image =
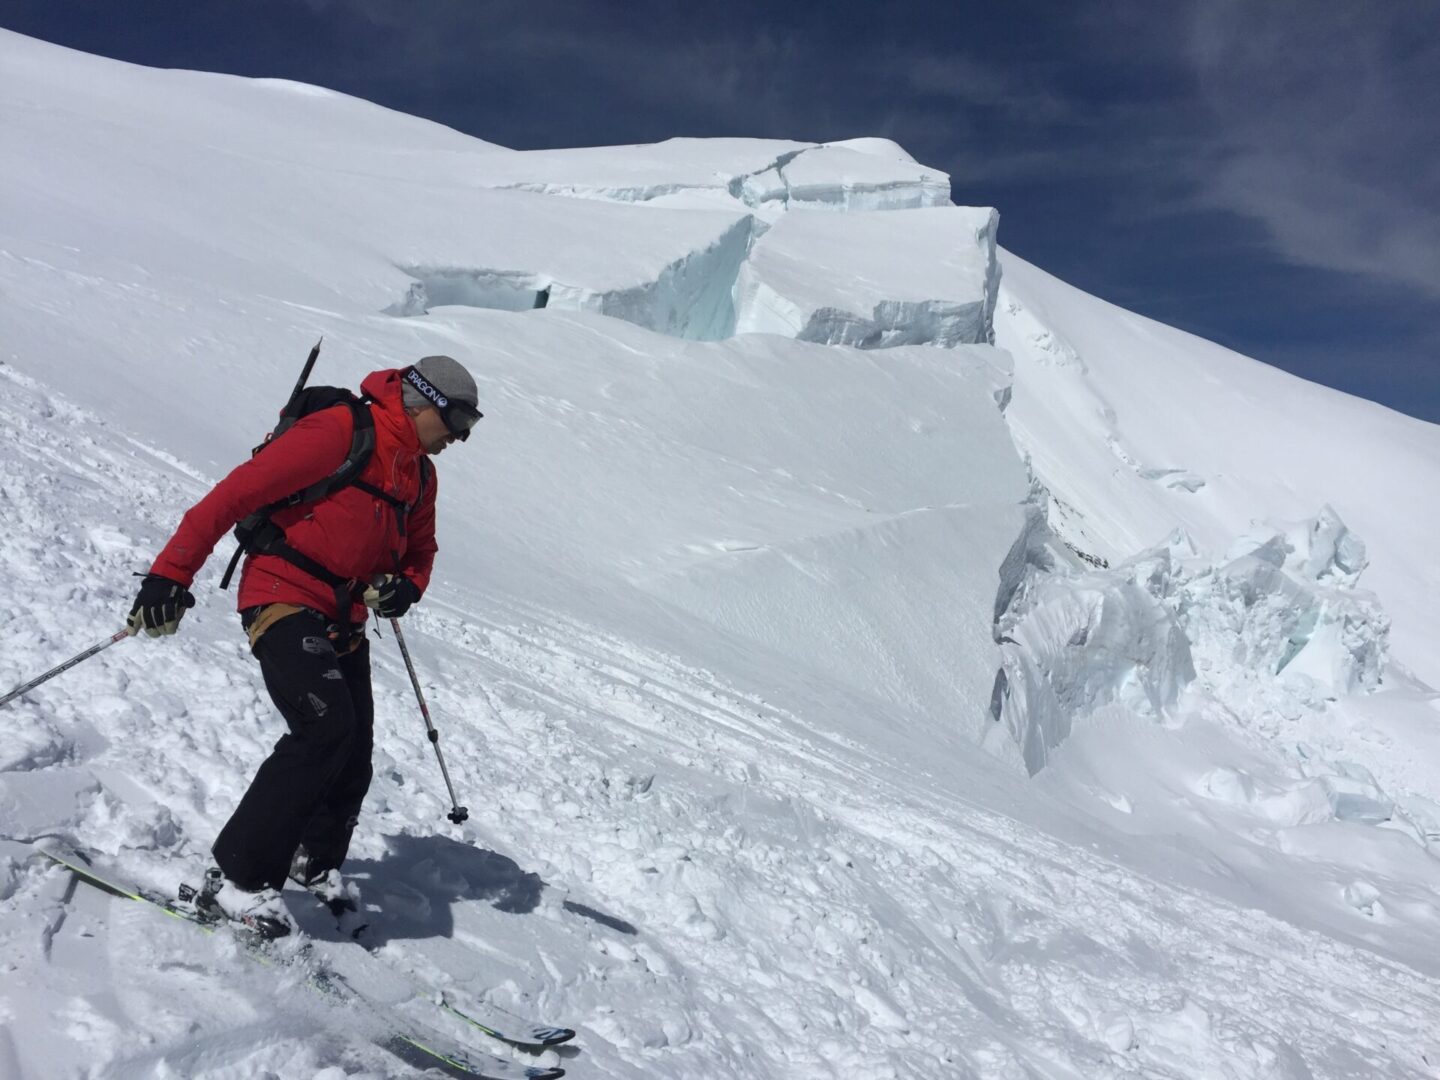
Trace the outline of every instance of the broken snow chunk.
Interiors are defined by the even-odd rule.
[[[700,218],[716,231],[692,236],[693,248],[674,250],[670,261],[634,267],[624,276],[607,269],[605,275],[566,280],[562,273],[549,271],[416,266],[402,268],[414,279],[405,296],[384,310],[386,314],[404,317],[423,316],[436,307],[455,305],[507,311],[545,309],[589,311],[622,319],[663,334],[694,340],[717,340],[731,336],[734,324],[732,286],[750,245],[752,218],[674,211],[678,220]]]
[[[1194,646],[1198,664],[1219,684],[1245,682],[1258,672],[1272,672],[1303,704],[1317,705],[1358,689],[1370,690],[1379,685],[1389,621],[1372,595],[1340,584],[1323,584],[1295,573],[1301,566],[1289,541],[1277,532],[1244,555],[1195,577],[1176,592],[1177,612]]]
[[[1332,808],[1324,782],[1317,780],[1283,781],[1263,780],[1233,768],[1217,767],[1201,777],[1194,787],[1197,792],[1208,799],[1244,809],[1269,826],[1288,827],[1321,823],[1332,819]]]
[[[1330,765],[1322,779],[1336,819],[1364,824],[1380,824],[1391,820],[1395,815],[1395,804],[1382,791],[1371,772],[1362,766],[1348,762],[1337,762]]]
[[[1231,768],[1217,767],[1204,775],[1198,783],[1198,790],[1207,797],[1219,801],[1235,804],[1242,804],[1250,802],[1254,796],[1253,782],[1249,776]]]
[[[1357,911],[1368,917],[1379,918],[1384,915],[1384,908],[1380,902],[1381,896],[1378,890],[1368,882],[1357,880],[1345,886],[1342,893],[1345,902]]]
[[[757,241],[735,284],[736,332],[776,333],[809,341],[874,349],[909,344],[931,344],[943,347],[993,341],[993,314],[998,286],[995,239],[999,216],[992,209],[948,207],[916,210],[902,214],[860,212],[838,215],[793,212],[783,217]]]
[[[1226,556],[1227,560],[1235,561],[1247,557],[1256,559],[1276,568],[1282,568],[1294,549],[1283,533],[1270,529],[1256,529],[1239,537],[1231,546]]]
[[[950,179],[947,174],[892,155],[880,155],[837,144],[830,144],[803,151],[781,166],[788,209],[838,209],[850,211],[874,211],[946,206],[950,205]]]
[[[1127,1016],[1119,1015],[1104,1024],[1102,1034],[1103,1041],[1115,1052],[1128,1053],[1138,1048],[1138,1042],[1133,1021]]]
[[[1121,813],[1128,814],[1133,813],[1133,803],[1129,797],[1121,793],[1112,792],[1101,790],[1099,796],[1114,809]]]
[[[1239,716],[1291,719],[1355,691],[1367,692],[1380,686],[1390,622],[1374,596],[1353,586],[1364,559],[1364,546],[1327,507],[1314,520],[1283,528],[1259,527],[1237,541],[1218,564],[1202,558],[1183,532],[1113,568],[1066,574],[1011,558],[1003,568],[994,629],[1003,657],[992,695],[991,715],[1009,730],[1033,773],[1079,721],[1111,701],[1144,715],[1163,716],[1183,687],[1198,675],[1204,691]],[[1394,806],[1367,777],[1344,772],[1315,779],[1303,789],[1256,793],[1241,776],[1217,772],[1208,776],[1201,792],[1209,798],[1258,806],[1275,819],[1310,820],[1314,815],[1375,824],[1394,820]]]
[[[787,183],[778,165],[749,175],[737,178],[731,182],[728,188],[729,193],[746,205],[752,207],[758,207],[763,204],[772,202],[784,205],[787,197]],[[780,159],[782,163],[794,155],[786,155]]]
[[[1380,824],[1392,819],[1394,812],[1394,803],[1382,796],[1377,798],[1365,793],[1331,789],[1329,794],[1336,819],[1364,824]]]
[[[1304,533],[1303,561],[1298,569],[1305,577],[1317,580],[1331,577],[1352,584],[1368,564],[1365,545],[1359,537],[1349,530],[1336,512],[1327,504],[1309,524]]]
[[[1232,547],[1232,555],[1253,554],[1306,580],[1354,585],[1368,564],[1365,544],[1362,539],[1348,528],[1333,508],[1326,504],[1313,519],[1272,525],[1258,525]]]
[[[1279,527],[1258,527],[1235,543],[1223,565],[1201,569],[1175,590],[1174,605],[1194,648],[1197,664],[1222,697],[1253,707],[1259,694],[1279,714],[1293,714],[1357,690],[1371,690],[1379,685],[1390,623],[1375,597],[1353,586],[1364,563],[1364,545],[1326,506],[1315,519]]]
[[[1019,745],[1029,773],[1039,772],[1054,749],[1067,738],[1075,722],[1108,704],[1118,703],[1139,714],[1158,717],[1168,712],[1195,674],[1188,643],[1172,613],[1144,588],[1126,579],[1124,571],[1100,571],[1068,577],[1047,576],[1019,595],[1001,618],[1003,689],[997,688],[997,715]]]

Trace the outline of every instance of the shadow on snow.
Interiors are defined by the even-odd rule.
[[[344,865],[344,873],[358,882],[366,907],[375,906],[366,934],[370,948],[378,947],[392,940],[454,936],[454,905],[458,902],[481,902],[507,914],[526,915],[538,908],[546,885],[538,874],[528,871],[507,856],[442,836],[387,835],[387,854],[379,859],[350,859]],[[635,936],[636,926],[584,904],[565,899],[561,908],[618,932]]]

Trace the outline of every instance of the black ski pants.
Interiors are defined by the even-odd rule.
[[[282,888],[295,851],[303,843],[310,857],[311,871],[338,868],[344,861],[361,806],[372,777],[373,709],[368,642],[362,636],[355,651],[338,656],[324,616],[304,609],[280,619],[267,628],[253,647],[267,690],[288,725],[212,848],[221,871],[242,889]],[[255,612],[246,612],[247,626]]]

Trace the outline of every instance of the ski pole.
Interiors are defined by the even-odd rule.
[[[15,699],[124,639],[131,636],[131,632],[128,628],[119,631],[110,637],[94,645],[38,677],[15,688],[0,699],[0,707]]]
[[[427,731],[427,736],[433,747],[452,803],[452,810],[447,814],[447,818],[456,824],[460,824],[468,819],[468,808],[459,806],[443,755],[439,745],[439,733],[434,726],[409,652],[398,619],[391,618],[390,623],[408,672]]]

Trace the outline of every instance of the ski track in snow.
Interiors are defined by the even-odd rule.
[[[441,790],[397,658],[385,640],[377,646],[377,777],[354,858],[370,897],[383,896],[380,959],[439,985],[582,1028],[575,1075],[1117,1077],[1427,1075],[1419,1058],[1440,1008],[1436,982],[1375,954],[1132,872],[953,794],[905,784],[903,771],[684,662],[540,610],[498,607],[477,618],[439,604],[407,621],[453,770],[475,813],[459,844],[443,836]],[[12,829],[41,801],[84,836],[163,889],[201,869],[204,849],[277,729],[224,600],[202,579],[197,607],[175,640],[128,642],[27,698],[0,740],[0,797]],[[292,975],[256,969],[224,942],[81,888],[62,910],[61,879],[10,841],[2,847],[5,981],[36,985],[68,1041],[73,1073],[108,1077],[403,1076],[391,1058],[353,1038],[357,1021],[307,997]],[[13,526],[2,549],[5,579],[16,584],[3,623],[7,685],[93,635],[93,610],[124,611],[124,581],[203,485],[104,422],[4,370],[3,423],[21,436],[0,459],[0,493]],[[35,1007],[7,993],[0,1000],[11,1018]]]

